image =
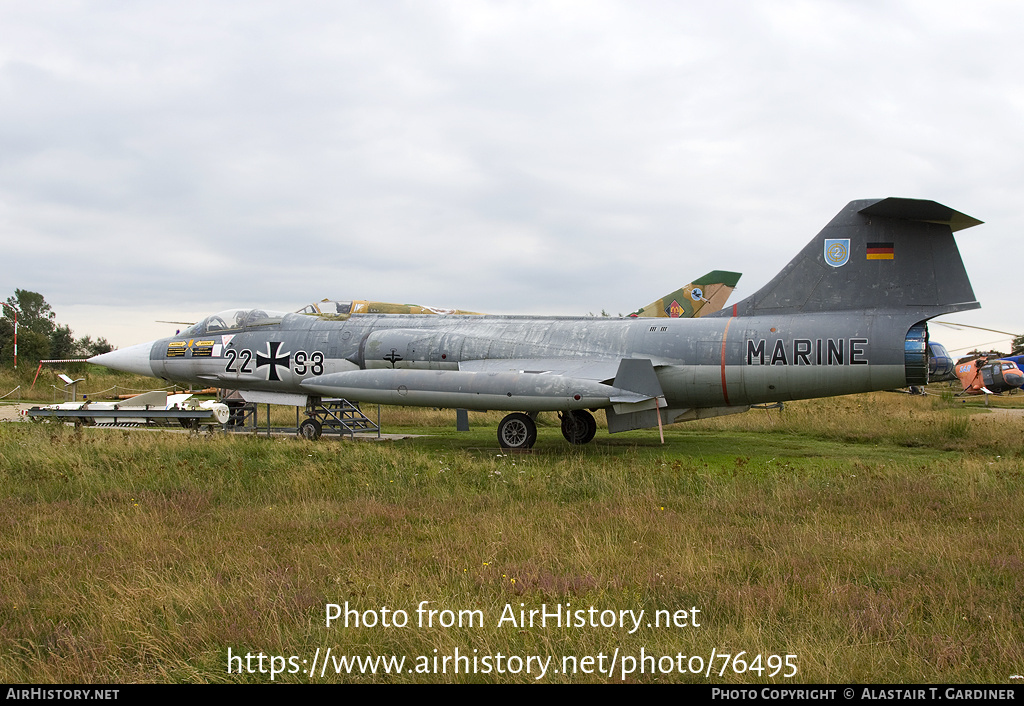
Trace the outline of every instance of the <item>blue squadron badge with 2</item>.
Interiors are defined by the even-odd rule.
[[[840,267],[844,265],[849,261],[850,249],[850,239],[825,239],[824,244],[824,258],[827,264],[833,267]]]

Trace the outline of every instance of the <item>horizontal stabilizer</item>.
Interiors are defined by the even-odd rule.
[[[860,210],[860,213],[871,216],[876,216],[939,224],[949,226],[952,232],[983,224],[984,222],[933,201],[890,197],[876,202]]]

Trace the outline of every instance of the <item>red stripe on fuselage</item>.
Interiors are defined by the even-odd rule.
[[[723,332],[723,338],[721,348],[721,379],[723,396],[726,405],[729,405],[729,399],[727,391],[726,378],[726,346],[727,334],[732,322],[732,317],[727,322],[726,326]]]

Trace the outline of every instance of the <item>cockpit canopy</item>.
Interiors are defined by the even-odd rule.
[[[280,323],[286,313],[253,308],[255,309],[233,309],[222,311],[210,316],[195,324],[181,334],[185,336],[200,336],[235,331],[256,327],[266,326]]]
[[[297,313],[309,315],[342,315],[354,313],[353,301],[342,301],[325,299],[319,302],[310,304],[300,309]],[[357,302],[355,309],[356,313],[365,313],[365,306],[365,302]],[[364,304],[362,308],[364,311],[360,312],[358,304]]]

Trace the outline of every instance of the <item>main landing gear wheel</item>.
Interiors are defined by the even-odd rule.
[[[306,440],[313,441],[319,439],[322,433],[322,425],[317,419],[311,418],[307,418],[300,424],[298,432],[300,437]]]
[[[512,413],[503,418],[498,426],[497,433],[499,443],[502,448],[513,449],[531,449],[535,443],[537,435],[536,425],[528,415],[521,413]]]
[[[576,410],[560,414],[561,422],[561,430],[564,437],[570,444],[579,445],[589,443],[596,436],[597,424],[592,414],[585,410]]]

